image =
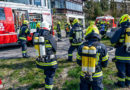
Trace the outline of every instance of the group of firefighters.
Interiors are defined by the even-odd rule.
[[[68,61],[72,61],[73,54],[72,54],[75,49],[77,49],[77,64],[82,67],[81,68],[80,85],[80,90],[91,90],[92,87],[92,90],[103,90],[103,82],[102,84],[103,79],[103,75],[102,68],[107,67],[109,57],[107,49],[105,45],[101,43],[100,42],[101,38],[100,36],[100,32],[98,28],[100,26],[92,24],[87,28],[85,36],[83,33],[83,30],[80,24],[78,19],[74,19],[72,25],[73,23],[72,27],[68,22],[65,26],[66,33],[66,37],[69,37],[70,45],[70,47],[68,51]],[[37,67],[43,70],[44,71],[44,75],[46,75],[45,82],[45,90],[52,90],[53,88],[53,78],[55,74],[55,72],[58,67],[58,65],[56,57],[57,46],[57,42],[54,37],[50,33],[50,27],[48,23],[44,21],[45,22],[37,23],[37,33],[38,33],[34,38],[34,45],[37,55],[36,63]],[[119,20],[120,28],[121,29],[117,30],[111,39],[111,42],[114,46],[116,48],[115,57],[112,61],[114,61],[116,65],[116,67],[118,71],[117,75],[118,77],[118,82],[114,84],[120,87],[129,87],[130,85],[130,17],[128,14],[124,14]],[[26,20],[24,20],[23,24],[20,29],[19,40],[20,45],[21,43],[22,50],[22,54],[24,58],[28,58],[27,51],[27,46],[26,41],[27,43],[27,39],[26,37],[30,35],[29,26],[28,28],[29,22]],[[58,41],[62,40],[61,39],[61,27],[60,29],[61,24],[62,23],[58,22],[57,27]]]
[[[96,22],[96,26],[97,26],[99,30],[101,35],[104,37],[105,36],[108,29],[109,27],[110,29],[110,25],[111,26],[109,21],[105,21],[101,20],[103,21],[98,21]]]

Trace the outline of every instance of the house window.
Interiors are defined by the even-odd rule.
[[[46,6],[46,0],[43,0],[43,6]]]
[[[41,6],[41,0],[34,0],[34,5]]]
[[[5,20],[5,15],[4,8],[0,8],[0,20]]]
[[[32,0],[29,0],[29,4],[32,5]]]
[[[64,0],[55,0],[55,7],[58,8],[64,8]]]
[[[29,0],[7,0],[7,2],[11,2],[18,3],[29,4]]]
[[[70,2],[66,1],[66,8],[69,9],[79,11],[83,11],[82,6],[82,5]]]
[[[51,8],[51,4],[50,0],[48,0],[48,8],[50,9]]]

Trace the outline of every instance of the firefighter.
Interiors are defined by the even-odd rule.
[[[40,29],[40,24],[42,23],[38,22],[37,21],[36,28],[36,32],[38,33]]]
[[[58,37],[58,41],[61,41],[61,22],[59,21],[57,25],[57,31]]]
[[[117,75],[118,77],[118,82],[114,84],[120,87],[130,86],[130,16],[128,14],[124,14],[120,19],[119,21],[120,27],[121,28],[117,30],[111,39],[111,43],[113,44],[116,49],[115,54],[115,58],[112,60],[115,61],[116,67],[118,71]]]
[[[101,21],[100,28],[100,34],[103,36],[101,37],[105,37],[106,32],[105,29],[105,21]]]
[[[96,25],[100,31],[100,21],[98,20],[96,24]]]
[[[94,21],[90,21],[89,23],[90,25],[94,25],[96,23]]]
[[[46,75],[45,82],[45,90],[52,90],[53,88],[53,78],[55,74],[56,68],[58,67],[56,59],[56,55],[55,55],[57,47],[57,45],[56,41],[52,35],[51,36],[50,31],[49,24],[46,22],[42,22],[40,26],[39,37],[40,38],[40,37],[44,37],[45,40],[44,40],[39,43],[40,45],[38,46],[39,47],[41,48],[36,48],[37,49],[35,50],[39,50],[38,53],[40,52],[40,56],[39,54],[37,60],[36,58],[36,63],[37,67],[43,70],[45,75]],[[35,48],[36,47],[37,47],[36,44],[37,45],[39,44],[37,43],[35,44]],[[40,39],[38,40],[40,41]],[[42,44],[43,43],[45,44]],[[45,56],[42,56],[43,55]]]
[[[86,41],[81,45],[79,47],[77,55],[77,62],[82,68],[80,79],[80,90],[91,90],[92,87],[92,90],[103,90],[103,86],[102,82],[103,78],[102,68],[107,66],[108,62],[108,54],[106,46],[104,44],[100,43],[101,38],[99,34],[98,28],[94,25],[92,25],[91,28],[87,34],[85,38]]]
[[[68,23],[65,25],[66,37],[69,37],[70,27],[70,23]]]
[[[72,54],[75,49],[78,49],[79,45],[81,45],[83,40],[83,32],[81,27],[79,23],[79,20],[78,19],[74,19],[73,24],[73,26],[69,34],[70,34],[69,38],[70,44],[71,44],[69,49],[68,52],[68,61],[72,61],[73,54]]]
[[[19,37],[19,41],[21,45],[22,49],[22,54],[23,58],[29,58],[29,56],[27,54],[27,36],[30,36],[29,26],[27,25],[29,25],[29,21],[28,20],[24,20],[22,26],[20,28]]]

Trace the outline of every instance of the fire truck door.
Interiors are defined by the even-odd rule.
[[[21,26],[23,21],[25,20],[29,20],[28,16],[28,12],[25,10],[14,10],[13,13],[14,11],[14,16],[15,28],[15,32],[19,34],[19,30]]]

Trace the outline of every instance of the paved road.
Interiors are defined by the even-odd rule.
[[[21,50],[20,46],[10,46],[12,47],[8,47],[0,48],[0,59],[10,59],[15,58],[13,59],[18,58],[22,58],[21,51]],[[57,54],[57,58],[66,58],[67,60],[67,56],[68,52],[67,54],[70,44],[69,43],[69,39],[67,38],[65,38],[65,33],[66,32],[62,31],[62,36],[63,34],[62,38],[63,37],[61,42],[57,42],[58,46],[56,56]],[[28,47],[28,53],[31,57],[35,57],[35,52],[34,47]],[[114,51],[112,51],[108,54],[111,56],[110,59],[114,56]],[[72,58],[76,58],[76,53],[75,52],[73,56],[75,56]],[[111,47],[108,47],[108,51],[110,48]]]

